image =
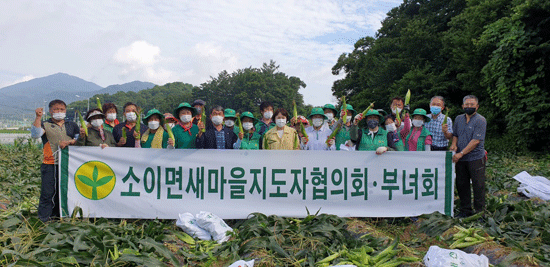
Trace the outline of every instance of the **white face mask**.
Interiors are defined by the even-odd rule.
[[[390,123],[392,124],[387,124],[386,126],[386,130],[390,132],[393,132],[397,130],[395,123]]]
[[[137,116],[135,112],[129,112],[125,114],[126,118],[127,121],[131,122],[135,122],[137,120]]]
[[[265,119],[271,119],[273,115],[273,112],[271,111],[267,111],[266,113],[265,111],[263,115]]]
[[[231,120],[229,120],[229,119],[225,121],[225,125],[228,127],[233,127],[235,125],[235,121]]]
[[[215,125],[219,125],[223,123],[223,121],[224,117],[222,116],[213,116],[212,119],[213,124]]]
[[[287,121],[285,120],[287,119],[276,119],[276,126],[280,128],[284,127],[285,126]]]
[[[346,116],[347,118],[347,122],[351,122],[352,120],[352,116]]]
[[[116,120],[117,114],[118,113],[109,113],[106,115],[106,119],[109,121],[113,121]]]
[[[148,123],[148,127],[153,130],[155,130],[159,128],[160,122],[158,121],[149,121]]]
[[[323,123],[324,120],[321,118],[314,118],[313,120],[312,118],[312,123],[314,127],[320,127]]]
[[[247,131],[249,131],[251,128],[252,130],[253,124],[252,122],[246,122],[241,125],[243,125],[243,129]]]
[[[168,127],[173,128],[175,125],[175,123],[167,123]]]
[[[402,109],[397,107],[397,108],[392,109],[392,111],[394,114],[401,113]]]
[[[52,119],[53,118],[56,120],[62,120],[66,117],[66,113],[53,113],[52,115]]]
[[[413,119],[412,122],[413,126],[416,127],[421,127],[424,123],[424,121],[423,120]]]
[[[326,116],[328,120],[332,120],[334,117],[333,113],[326,113],[325,116]]]
[[[183,123],[187,123],[191,121],[192,117],[192,115],[182,115],[181,114],[180,119]]]
[[[90,124],[94,127],[99,127],[103,124],[103,120],[101,119],[95,119],[91,121]]]

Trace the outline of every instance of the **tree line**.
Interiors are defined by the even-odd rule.
[[[489,138],[497,139],[508,147],[542,151],[550,149],[550,94],[549,86],[550,68],[550,0],[405,0],[400,6],[391,10],[374,37],[364,37],[356,42],[353,51],[341,55],[332,69],[334,75],[345,74],[344,78],[337,80],[331,89],[336,97],[346,96],[349,102],[361,110],[375,100],[377,108],[387,108],[392,96],[404,96],[408,89],[412,91],[411,106],[429,108],[429,99],[435,95],[445,96],[452,118],[461,113],[462,97],[473,93],[481,100],[479,113],[487,118]]]
[[[259,106],[262,101],[269,101],[276,107],[281,107],[291,111],[293,106],[293,101],[296,101],[297,108],[301,115],[309,111],[311,107],[304,104],[303,97],[299,90],[307,85],[297,77],[287,75],[279,71],[275,61],[271,61],[260,68],[250,67],[238,70],[232,73],[223,70],[217,77],[213,77],[208,81],[198,86],[194,86],[188,83],[176,82],[166,84],[137,92],[118,92],[112,95],[106,94],[98,94],[90,98],[90,108],[96,108],[96,99],[99,98],[101,103],[114,103],[118,108],[119,119],[122,114],[122,106],[127,102],[134,102],[141,108],[143,113],[152,108],[156,108],[163,112],[171,113],[182,101],[191,103],[196,99],[201,99],[207,102],[207,110],[215,105],[220,105],[225,108],[231,108],[239,112],[250,111],[258,118],[260,118]],[[84,114],[87,110],[88,100],[72,102],[68,107],[68,116],[72,110],[79,110]]]

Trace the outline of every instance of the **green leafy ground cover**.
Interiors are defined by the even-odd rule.
[[[518,183],[511,178],[524,169],[533,175],[550,176],[550,156],[522,156],[500,153],[490,154],[487,169],[488,182],[487,212],[481,216],[458,220],[436,213],[415,218],[343,218],[314,211],[304,211],[305,218],[285,218],[258,213],[250,215],[248,220],[227,220],[235,230],[230,240],[220,245],[212,241],[199,241],[191,238],[175,226],[175,220],[123,220],[82,218],[78,210],[72,217],[44,224],[37,218],[36,211],[40,187],[40,176],[41,150],[37,144],[19,142],[12,145],[0,145],[0,245],[2,252],[0,259],[0,266],[226,266],[238,259],[256,259],[256,266],[327,266],[339,263],[354,264],[360,266],[375,266],[376,262],[381,266],[423,266],[421,261],[431,244],[446,248],[465,242],[465,237],[459,239],[461,229],[472,229],[468,240],[474,245],[460,248],[467,252],[487,255],[495,266],[550,266],[550,205],[539,199],[528,199],[516,193]]]

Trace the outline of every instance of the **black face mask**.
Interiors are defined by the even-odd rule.
[[[476,112],[476,108],[468,107],[463,109],[464,111],[467,115],[471,115],[475,113]]]
[[[367,125],[369,129],[373,129],[377,127],[378,125],[378,121],[374,120],[369,120],[368,122],[367,120]]]

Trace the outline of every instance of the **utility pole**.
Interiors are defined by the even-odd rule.
[[[87,98],[87,110],[91,109],[90,108],[90,98]],[[78,98],[80,98],[80,95],[74,95]]]

